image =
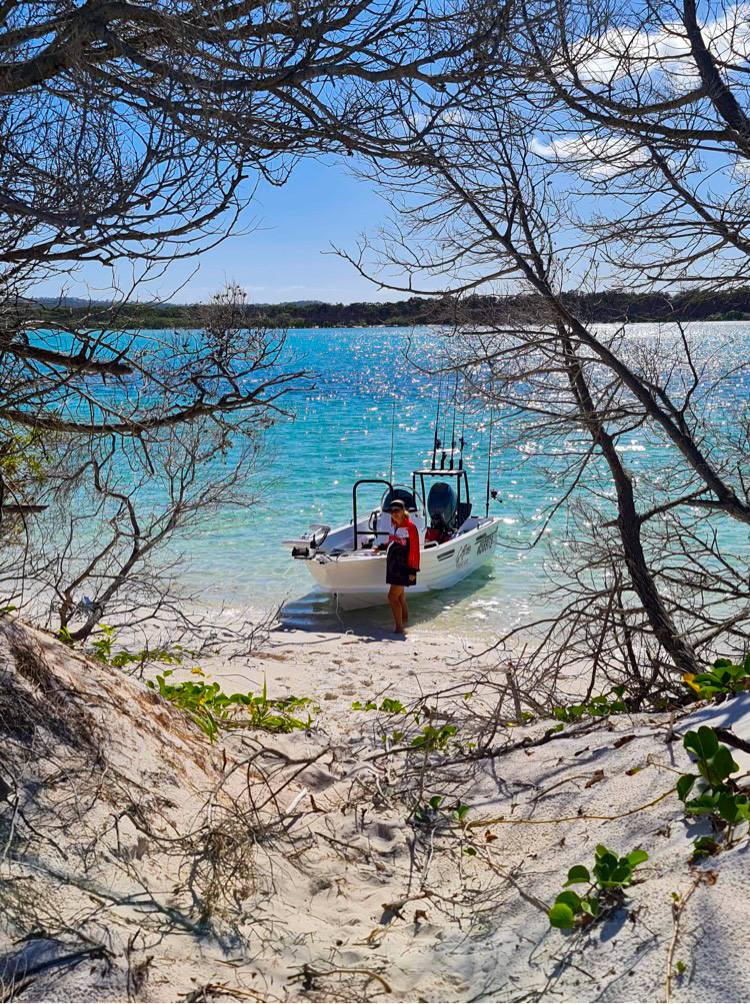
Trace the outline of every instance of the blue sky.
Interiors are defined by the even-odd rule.
[[[339,162],[310,160],[299,162],[288,183],[280,189],[261,183],[243,218],[244,229],[255,227],[252,232],[232,237],[193,260],[175,263],[165,277],[149,287],[150,294],[176,302],[196,302],[204,300],[228,281],[235,281],[245,288],[251,302],[277,302],[311,299],[333,302],[370,301],[400,299],[397,294],[381,289],[360,276],[353,267],[336,255],[323,253],[333,244],[354,251],[360,232],[375,229],[388,210],[370,183],[353,178]],[[107,299],[112,295],[109,274],[89,266],[65,282],[67,295]],[[56,296],[61,293],[60,279],[35,286],[36,295]],[[190,276],[198,264],[197,274]]]
[[[228,279],[236,279],[254,301],[274,302],[304,299],[318,299],[333,302],[394,299],[394,294],[381,290],[360,276],[353,267],[336,255],[323,253],[333,244],[353,251],[362,230],[374,230],[385,215],[387,207],[370,183],[353,178],[338,163],[309,160],[298,164],[288,183],[279,190],[265,184],[259,188],[249,214],[258,223],[258,229],[251,233],[231,239],[202,257],[200,273],[190,283],[188,300],[201,299]]]

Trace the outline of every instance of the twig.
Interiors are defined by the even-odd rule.
[[[730,729],[722,727],[715,727],[714,731],[717,737],[728,745],[750,754],[750,743],[734,734]]]
[[[614,815],[582,814],[573,816],[548,819],[508,819],[501,817],[475,820],[464,824],[467,829],[485,826],[504,824],[511,825],[551,825],[563,822],[573,822],[579,820],[595,820],[614,821],[634,814],[652,807],[677,790],[673,787],[651,801],[640,806],[630,809],[625,812]]]
[[[703,873],[699,872],[695,877],[687,893],[679,899],[679,902],[672,902],[673,933],[667,950],[665,982],[665,1004],[669,1004],[671,993],[672,972],[674,951],[679,937],[679,923],[683,911],[693,893],[704,877]]]

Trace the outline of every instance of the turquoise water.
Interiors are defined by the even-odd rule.
[[[192,567],[183,573],[182,580],[208,603],[265,609],[287,599],[286,616],[289,621],[323,624],[335,614],[332,603],[316,590],[303,562],[293,562],[279,541],[307,531],[309,524],[323,522],[335,527],[350,520],[352,513],[352,484],[357,478],[389,478],[393,430],[393,482],[410,483],[412,470],[430,463],[439,383],[406,360],[407,344],[411,358],[434,361],[441,339],[436,333],[393,328],[300,330],[289,332],[288,346],[297,361],[315,374],[314,388],[289,400],[296,419],[280,421],[267,435],[267,455],[256,476],[258,486],[265,485],[259,507],[224,511],[191,537],[186,550]],[[451,596],[416,600],[415,613],[424,624],[439,616],[442,624],[457,627],[466,622],[477,629],[496,626],[500,613],[516,620],[530,611],[533,580],[540,574],[536,557],[522,550],[500,550],[493,563],[464,582]],[[498,490],[504,502],[490,502],[490,512],[501,517],[509,546],[521,543],[519,525],[531,512],[529,505],[544,506],[544,487],[532,463],[516,451],[507,457],[499,447],[497,425],[490,473],[492,487]],[[464,428],[464,465],[468,472],[474,511],[485,512],[490,415],[459,390],[455,412],[455,440]],[[362,486],[357,501],[363,512],[380,501],[381,488]],[[440,435],[450,442],[454,423],[454,404],[441,408]],[[442,398],[454,396],[454,379],[443,381]],[[354,622],[363,614],[343,615]]]
[[[286,618],[290,622],[325,625],[337,616],[329,599],[316,592],[303,563],[292,561],[279,542],[307,530],[309,523],[326,522],[334,527],[351,519],[351,485],[356,478],[389,476],[393,413],[393,481],[410,481],[411,470],[430,461],[439,383],[406,360],[406,352],[427,365],[436,358],[441,338],[436,332],[377,328],[290,331],[288,345],[297,361],[315,374],[315,387],[289,402],[296,413],[295,421],[280,421],[268,434],[268,454],[257,474],[255,487],[264,485],[261,504],[252,510],[225,511],[189,539],[186,550],[192,566],[183,573],[183,582],[210,604],[267,609],[286,599]],[[507,420],[500,420],[496,426],[489,479],[504,501],[490,503],[490,512],[502,518],[502,539],[492,563],[469,578],[450,594],[414,600],[415,618],[426,626],[469,633],[501,631],[540,611],[539,589],[545,584],[543,562],[565,529],[567,515],[564,508],[542,532],[542,543],[533,549],[528,545],[541,531],[545,514],[558,498],[544,470],[550,459],[550,447],[534,440],[509,442]],[[484,513],[487,472],[489,414],[470,401],[465,416],[461,398],[456,409],[456,440],[465,422],[464,464],[468,471],[475,510]],[[664,451],[636,432],[620,444],[635,478],[644,466],[664,463]],[[747,346],[748,325],[703,325],[700,333],[704,346],[728,333]],[[387,623],[387,611],[341,615],[355,624],[364,617]],[[442,412],[447,419],[446,438],[451,439],[453,404]],[[379,501],[379,491],[362,492],[362,503]],[[640,326],[644,338],[656,337],[653,326]],[[557,452],[581,447],[562,443]]]

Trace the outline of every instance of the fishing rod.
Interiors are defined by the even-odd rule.
[[[445,466],[445,462],[447,454],[445,448],[446,437],[447,423],[447,409],[444,409],[444,420],[442,442],[442,451],[441,456],[440,469],[443,470]]]
[[[493,422],[493,408],[491,404],[490,413],[489,440],[487,473],[486,496],[486,517],[488,517],[489,513],[490,490],[491,464],[492,442]]]
[[[396,404],[396,399],[394,394],[393,403],[391,433],[390,465],[390,469],[389,480],[392,485],[393,482],[393,467],[394,445],[395,412]]]
[[[451,442],[450,469],[452,470],[454,466],[455,440],[456,411],[457,403],[458,371],[456,368],[453,401],[454,406],[453,413],[453,420]]]
[[[432,463],[432,469],[435,469],[436,457],[436,451],[441,444],[438,435],[439,419],[441,403],[442,385],[442,374],[441,372],[439,384],[439,391],[435,423]]]
[[[465,434],[466,408],[467,396],[465,386],[464,388],[464,398],[462,414],[462,425],[461,434],[459,442],[460,446],[460,453],[458,469],[463,470],[463,454],[465,443],[464,432]]]

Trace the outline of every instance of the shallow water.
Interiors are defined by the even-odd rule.
[[[258,482],[267,484],[261,505],[252,510],[224,511],[191,538],[186,549],[192,566],[183,573],[183,580],[209,604],[268,609],[286,598],[288,622],[324,627],[340,621],[331,600],[315,590],[303,563],[292,561],[279,542],[304,532],[311,523],[324,522],[334,526],[350,521],[354,479],[389,476],[392,426],[394,482],[410,481],[411,470],[431,460],[438,384],[405,360],[407,341],[411,357],[428,361],[436,356],[441,337],[434,331],[411,332],[401,328],[302,330],[289,332],[288,346],[299,361],[316,374],[315,388],[292,401],[297,420],[279,422],[268,435],[269,457],[258,474]],[[504,501],[490,503],[490,511],[503,519],[502,539],[492,562],[450,592],[414,600],[414,620],[426,627],[461,633],[494,633],[542,611],[538,593],[545,582],[543,560],[565,527],[565,509],[552,521],[536,549],[528,546],[557,495],[542,469],[551,452],[535,440],[506,445],[502,441],[505,430],[501,419],[495,427],[490,481]],[[474,511],[485,512],[489,414],[469,407],[466,414],[464,463],[469,473]],[[636,479],[641,469],[663,463],[664,451],[636,432],[620,446]],[[734,341],[747,351],[749,325],[704,324],[694,332],[708,356],[714,343]],[[341,615],[345,624],[355,627],[370,622],[383,626],[389,621],[387,608]],[[450,443],[454,408],[443,408],[439,434]],[[642,325],[631,328],[638,338],[658,337],[656,326]],[[464,422],[461,398],[456,411],[456,441]],[[731,391],[745,398],[747,391],[744,376]],[[379,490],[372,490],[369,501],[379,502]],[[368,500],[363,489],[362,509]]]

